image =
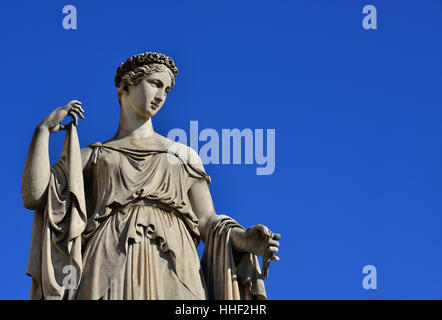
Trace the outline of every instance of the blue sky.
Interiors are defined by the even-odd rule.
[[[175,127],[189,132],[189,121],[198,121],[200,130],[210,127],[220,133],[222,129],[276,129],[275,173],[265,176],[256,175],[256,164],[206,165],[206,171],[212,178],[211,191],[217,213],[230,215],[246,227],[261,223],[282,234],[279,263],[271,263],[267,286],[269,299],[442,299],[442,89],[442,0],[412,1],[307,0],[291,1],[132,1],[118,2],[84,1],[1,2],[0,13],[2,119],[3,152],[1,156],[3,209],[1,240],[0,299],[28,299],[31,279],[25,275],[30,242],[33,213],[22,206],[20,193],[21,177],[29,143],[36,125],[55,108],[73,99],[82,100],[86,113],[78,128],[81,146],[111,138],[117,130],[119,110],[113,79],[116,67],[131,55],[147,51],[159,51],[173,57],[180,71],[177,82],[164,107],[153,120],[155,130],[164,135]],[[77,7],[78,30],[64,30],[62,8],[68,3]],[[377,30],[364,30],[362,9],[367,3],[377,7]],[[364,290],[362,269],[366,264],[377,267],[377,290]],[[50,148],[51,160],[56,161],[60,155],[64,133],[51,134]]]

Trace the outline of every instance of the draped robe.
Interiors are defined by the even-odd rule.
[[[195,161],[190,161],[188,147],[174,143],[178,148],[159,147],[150,149],[124,148],[102,143],[95,143],[88,146],[87,158],[82,158],[75,126],[71,125],[67,131],[61,158],[52,166],[45,210],[35,210],[30,254],[26,273],[32,277],[31,299],[266,299],[266,294],[257,259],[253,254],[236,252],[231,246],[230,229],[242,226],[226,215],[212,215],[208,222],[203,256],[200,262],[196,249],[200,239],[198,218],[192,209],[187,193],[196,180],[210,181],[199,158]]]

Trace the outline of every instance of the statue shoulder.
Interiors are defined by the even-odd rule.
[[[197,152],[192,148],[186,145],[176,141],[174,141],[163,136],[159,135],[159,139],[162,143],[164,147],[168,150],[169,153],[173,153],[179,156],[183,160],[189,164],[193,165],[202,170],[204,170],[203,164]]]

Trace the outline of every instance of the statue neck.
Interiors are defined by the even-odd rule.
[[[132,138],[139,139],[143,139],[152,137],[155,133],[153,127],[151,118],[142,118],[134,112],[129,108],[121,108],[119,124],[119,127],[114,139]]]

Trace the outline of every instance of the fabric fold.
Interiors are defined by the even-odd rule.
[[[257,257],[251,254],[235,252],[232,246],[230,235],[230,231],[235,227],[244,228],[231,218],[224,215],[214,215],[209,220],[207,224],[207,237],[204,250],[203,257],[201,262],[209,299],[218,300],[266,300],[266,293],[264,283],[261,277],[261,273]]]
[[[44,210],[35,210],[34,217],[30,254],[26,273],[32,277],[31,294],[30,299],[47,299],[58,300],[72,297],[73,291],[76,287],[81,277],[82,269],[82,241],[81,236],[86,226],[87,221],[82,169],[82,162],[76,126],[72,125],[68,126],[62,152],[61,159],[52,166],[50,179],[47,194],[47,204]]]

